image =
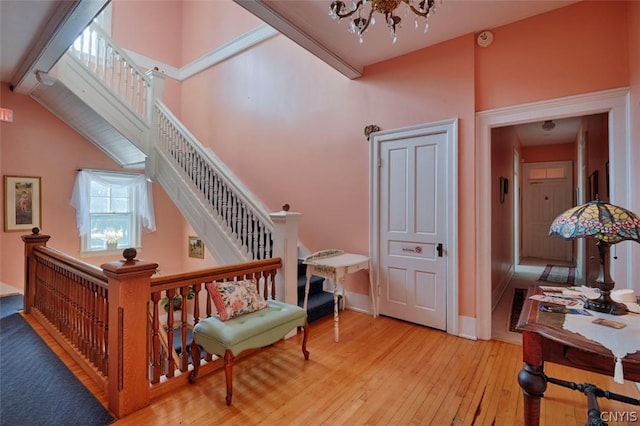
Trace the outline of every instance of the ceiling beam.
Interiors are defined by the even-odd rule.
[[[46,73],[51,69],[84,30],[109,2],[110,0],[71,0],[67,1],[60,1],[44,27],[30,47],[28,53],[22,61],[11,80],[11,90],[24,94],[28,94],[37,83],[36,74],[39,71]]]
[[[361,77],[363,73],[362,67],[355,66],[339,56],[320,43],[268,4],[271,2],[264,0],[233,0],[239,5],[311,53],[350,79],[355,79]]]

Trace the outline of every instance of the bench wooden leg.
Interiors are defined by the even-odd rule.
[[[224,365],[226,384],[226,392],[227,390],[226,399],[226,405],[230,406],[232,402],[232,373],[234,361],[234,357],[230,349],[226,349],[224,357]]]
[[[309,331],[309,327],[308,322],[305,322],[304,326],[303,327],[303,333],[302,350],[305,360],[309,360],[309,352],[306,348],[307,339]]]
[[[190,347],[191,356],[192,360],[193,368],[189,375],[189,381],[191,384],[195,383],[199,369],[200,365],[200,347],[196,344],[194,339],[191,344]]]

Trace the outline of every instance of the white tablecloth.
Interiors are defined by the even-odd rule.
[[[563,329],[579,334],[588,339],[598,343],[610,350],[616,359],[614,375],[614,380],[618,383],[624,383],[623,376],[623,369],[621,361],[626,355],[640,351],[640,315],[634,314],[622,315],[618,316],[590,311],[591,316],[566,314]],[[595,318],[603,318],[626,324],[626,328],[618,329],[592,323]]]

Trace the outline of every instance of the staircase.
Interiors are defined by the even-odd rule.
[[[333,294],[323,290],[324,277],[312,276],[310,280],[308,301],[307,306],[308,321],[311,323],[325,316],[333,314],[334,310],[334,305]],[[306,273],[307,267],[300,258],[298,261],[298,306],[303,307],[304,301],[306,281]],[[338,307],[342,308],[342,296],[338,295]]]
[[[63,121],[83,135],[124,168],[145,170],[147,176],[159,183],[219,263],[226,264],[273,257],[277,251],[283,259],[283,273],[277,274],[280,281],[277,292],[289,303],[303,304],[306,267],[298,259],[297,272],[297,294],[292,282],[296,280],[295,255],[284,248],[290,246],[295,248],[297,239],[287,244],[277,242],[274,231],[276,221],[282,221],[280,213],[270,213],[265,206],[211,150],[198,141],[162,102],[163,76],[157,72],[141,73],[131,58],[93,22],[48,73],[38,72],[38,82],[29,95]],[[333,312],[333,295],[322,290],[323,278],[315,277],[311,280],[309,300],[309,320],[314,321]],[[288,228],[286,224],[278,229]]]

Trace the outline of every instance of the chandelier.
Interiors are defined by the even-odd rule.
[[[383,15],[388,27],[393,43],[397,42],[396,28],[400,26],[401,18],[395,12],[401,3],[405,3],[406,7],[406,15],[408,16],[410,10],[415,16],[415,29],[419,27],[418,18],[424,18],[425,22],[424,32],[426,33],[428,29],[428,20],[430,13],[435,13],[435,0],[359,0],[353,3],[349,10],[343,1],[337,0],[331,3],[329,14],[333,19],[339,20],[355,15],[351,20],[348,31],[359,36],[359,42],[363,43],[363,33],[368,29],[369,25],[375,25],[375,18],[372,13],[377,12]],[[364,9],[370,4],[368,12]]]

